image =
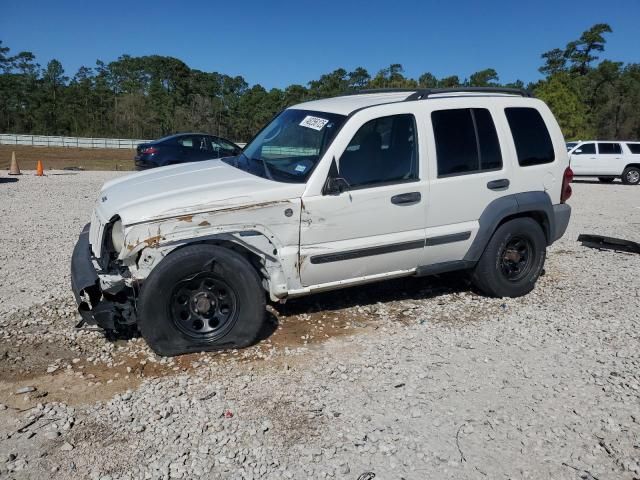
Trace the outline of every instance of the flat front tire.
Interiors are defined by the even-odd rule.
[[[543,269],[546,255],[546,239],[540,224],[531,218],[517,218],[506,222],[497,228],[472,273],[471,279],[475,286],[484,294],[495,297],[517,297],[527,294],[532,290]]]
[[[143,284],[138,304],[138,326],[142,335],[153,350],[160,355],[171,356],[186,353],[245,347],[254,342],[262,326],[265,316],[265,293],[259,276],[247,259],[230,249],[213,245],[200,244],[185,247],[171,253],[154,269]]]

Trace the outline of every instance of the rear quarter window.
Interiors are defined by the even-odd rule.
[[[545,123],[539,112],[535,108],[519,107],[510,107],[505,109],[507,119],[514,141],[520,166],[530,166],[549,163],[555,161],[555,154],[551,138]]]
[[[640,143],[629,143],[627,145],[630,150],[632,154],[640,154]]]

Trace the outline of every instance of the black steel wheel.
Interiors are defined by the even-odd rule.
[[[246,347],[255,341],[263,324],[266,312],[265,292],[258,273],[248,260],[237,252],[216,245],[198,244],[179,249],[166,256],[143,283],[137,305],[139,330],[151,348],[160,355],[176,355],[184,353]]]
[[[497,228],[472,272],[471,279],[475,286],[484,294],[496,297],[517,297],[529,293],[533,288],[543,269],[546,255],[547,240],[541,226],[537,221],[529,217],[522,217],[505,222]]]
[[[500,269],[503,275],[508,281],[517,282],[526,276],[530,271],[532,266],[533,252],[533,247],[531,242],[527,237],[516,235],[509,240],[501,250]]]
[[[237,315],[237,293],[224,280],[217,277],[211,272],[202,272],[177,283],[171,298],[172,319],[177,328],[186,334],[197,338],[201,337],[210,338],[223,336],[232,327]]]

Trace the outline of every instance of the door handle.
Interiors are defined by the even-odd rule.
[[[487,183],[487,188],[493,190],[499,190],[506,189],[510,186],[510,181],[507,179],[501,179],[497,180],[494,180]]]
[[[399,194],[391,197],[391,203],[398,205],[412,205],[421,202],[421,192],[411,192],[409,193]]]

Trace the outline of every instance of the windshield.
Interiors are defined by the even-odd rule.
[[[277,181],[304,184],[346,118],[342,115],[304,110],[288,109],[281,113],[248,144],[239,156],[225,159],[223,161],[236,167],[262,177]]]
[[[574,148],[574,147],[578,145],[579,142],[567,142],[566,145],[567,151],[569,151]]]

